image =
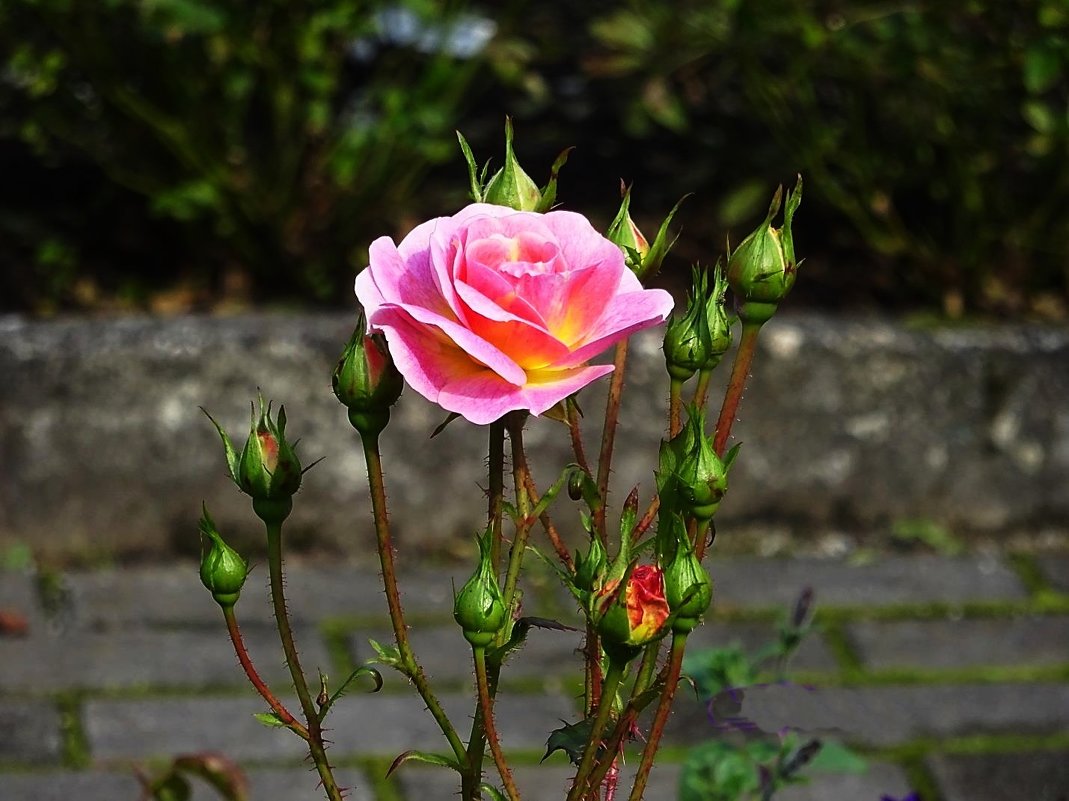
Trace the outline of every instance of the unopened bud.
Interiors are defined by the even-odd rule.
[[[200,570],[200,577],[203,584],[212,594],[217,603],[224,608],[232,607],[237,601],[248,573],[247,563],[237,552],[223,541],[205,507],[199,525],[202,541],[202,552]]]
[[[491,560],[491,546],[492,530],[488,529],[479,539],[480,559],[476,571],[456,595],[454,603],[454,618],[461,627],[465,637],[472,646],[484,648],[492,644],[505,623],[507,611],[505,607],[504,600]]]

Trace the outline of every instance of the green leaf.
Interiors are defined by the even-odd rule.
[[[369,639],[369,643],[377,655],[376,662],[395,668],[405,674],[404,663],[399,650],[396,645],[383,645],[373,639]]]
[[[269,728],[287,728],[287,724],[283,722],[277,713],[273,712],[263,712],[261,713],[254,713],[254,718]]]
[[[182,776],[172,771],[154,782],[151,787],[151,797],[159,801],[187,801],[191,798],[192,792],[189,782]]]
[[[493,801],[507,801],[506,796],[496,787],[485,782],[480,785],[480,790],[484,791],[491,797]]]
[[[354,670],[334,693],[330,695],[326,702],[320,709],[318,715],[321,723],[330,709],[333,705],[342,695],[346,693],[351,683],[358,677],[364,675],[368,675],[372,677],[374,682],[374,687],[368,692],[378,692],[383,687],[383,678],[379,671],[368,665],[364,665]]]
[[[452,769],[460,773],[462,767],[453,759],[442,755],[414,750],[409,750],[401,754],[392,762],[385,775],[387,779],[406,762],[414,761]]]
[[[574,724],[566,724],[562,727],[553,731],[547,739],[547,750],[541,761],[545,761],[551,754],[558,750],[562,750],[566,753],[573,764],[578,765],[581,761],[583,752],[590,737],[594,722],[592,718],[587,718]]]
[[[1060,59],[1057,51],[1049,47],[1044,43],[1039,43],[1026,50],[1023,66],[1023,77],[1025,86],[1030,93],[1041,94],[1051,88],[1060,78],[1061,66]]]

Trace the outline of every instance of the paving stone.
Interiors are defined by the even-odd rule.
[[[877,669],[915,667],[939,669],[990,666],[1043,666],[1069,663],[1069,617],[1018,617],[1000,620],[908,621],[889,623],[855,623],[848,626],[847,631],[866,666]]]
[[[131,773],[89,771],[85,772],[73,772],[66,771],[42,773],[0,773],[0,801],[88,801],[125,801],[139,798],[141,791],[140,785]]]
[[[939,602],[956,604],[974,601],[1004,601],[1023,600],[1028,596],[1016,575],[1001,561],[988,557],[886,556],[868,564],[856,565],[837,560],[799,559],[716,559],[715,555],[708,565],[714,580],[714,608],[785,606],[792,604],[803,586],[814,587],[817,605],[874,606],[913,603]]]
[[[84,719],[90,751],[94,759],[135,759],[214,749],[238,760],[298,759],[304,754],[302,742],[288,732],[264,727],[251,716],[266,709],[256,698],[206,698],[200,697],[127,700],[102,699],[86,701]],[[417,695],[351,695],[340,701],[326,722],[334,754],[395,756],[408,749],[441,750],[445,745],[442,735]],[[501,692],[497,705],[499,734],[505,749],[541,750],[550,731],[560,726],[560,720],[574,718],[570,699],[559,695],[524,696]],[[461,695],[441,695],[441,702],[456,726],[467,733],[474,701]],[[299,705],[286,702],[291,710]]]
[[[728,624],[712,621],[696,629],[688,638],[687,655],[693,655],[701,649],[720,648],[737,644],[749,654],[754,655],[766,645],[776,640],[776,630],[773,624]],[[821,633],[814,629],[803,640],[790,662],[790,669],[797,670],[829,672],[838,670],[838,664],[834,656],[828,648]]]
[[[884,763],[870,763],[863,774],[825,774],[807,773],[811,780],[807,783],[789,786],[775,793],[776,801],[876,801],[886,795],[895,798],[905,798],[911,789],[906,775],[899,767]]]
[[[306,767],[275,769],[253,769],[246,772],[249,783],[249,801],[323,801],[325,794],[319,785],[320,779],[313,766]],[[346,788],[346,801],[373,801],[374,793],[366,777],[357,769],[335,768],[333,772],[336,780],[341,787]],[[195,787],[191,801],[219,801],[219,795],[203,783],[195,780],[191,782]]]
[[[0,570],[0,611],[17,615],[25,620],[29,633],[40,631],[46,626],[46,620],[40,605],[39,598],[33,577],[25,573],[6,570]]]
[[[199,581],[198,567],[192,561],[179,566],[126,568],[70,573],[63,577],[72,606],[71,615],[77,626],[93,628],[144,625],[194,624],[221,627],[221,612]],[[296,563],[286,568],[286,589],[290,618],[298,625],[333,617],[387,618],[388,612],[379,572],[366,566],[309,564]],[[456,564],[438,568],[412,567],[398,572],[405,612],[411,616],[438,616],[448,620],[452,615],[453,587],[461,586],[471,572],[470,566]],[[250,574],[237,609],[240,623],[273,625],[266,566],[261,565]],[[544,579],[536,575],[537,585],[528,583],[529,615],[546,610],[539,599],[545,595]]]
[[[222,624],[215,632],[178,630],[168,631],[128,630],[104,632],[78,630],[59,635],[0,640],[0,663],[6,667],[0,674],[0,691],[43,692],[74,688],[108,689],[138,687],[191,687],[248,685]],[[288,686],[289,678],[276,634],[266,628],[244,627],[243,635],[258,671],[268,681]],[[306,631],[301,641],[302,664],[309,670],[319,664],[328,670],[331,661],[316,631]]]
[[[582,646],[583,632],[532,629],[524,646],[506,662],[502,675],[505,680],[543,678],[548,684],[559,685],[561,680],[579,676],[582,664],[576,652]],[[432,681],[469,682],[473,680],[472,652],[458,625],[422,626],[417,624],[411,627],[409,634],[413,649],[425,672]],[[383,629],[355,631],[349,638],[350,653],[354,663],[360,663],[374,657],[375,653],[367,640],[373,639],[386,645],[394,640],[392,630]],[[404,684],[408,681],[395,670],[383,671],[384,679],[392,684]]]
[[[1043,554],[1036,557],[1041,571],[1053,588],[1063,593],[1069,594],[1069,552],[1053,554]]]
[[[100,699],[87,701],[84,706],[83,721],[90,753],[95,760],[130,759],[174,756],[178,754],[202,751],[218,751],[233,759],[280,760],[298,761],[306,755],[304,744],[295,736],[283,730],[266,728],[251,716],[267,709],[266,704],[256,698],[199,698],[129,699]]]
[[[522,765],[513,767],[513,775],[524,801],[564,801],[576,768],[565,765],[547,763],[539,766]],[[445,800],[456,796],[459,791],[459,780],[454,772],[443,770],[430,770],[422,768],[411,768],[400,772],[397,782],[405,801]],[[678,765],[656,765],[650,776],[645,795],[649,801],[667,801],[676,797],[679,769]],[[622,769],[617,798],[628,795],[622,788],[631,789],[636,767],[632,764]],[[500,788],[501,783],[493,762],[488,759],[483,780]]]
[[[1010,798],[1031,801],[1069,801],[1069,751],[1050,751],[1005,754],[965,755],[942,755],[931,757],[928,761],[946,801],[1005,801]]]
[[[673,743],[691,743],[713,736],[718,731],[735,729],[742,717],[769,733],[789,726],[811,733],[825,733],[865,745],[890,746],[921,736],[942,737],[996,732],[1043,733],[1063,730],[1069,705],[1069,684],[1020,684],[850,688],[818,688],[778,684],[747,688],[736,693],[741,709],[724,694],[715,701],[712,714],[720,723],[714,723],[703,704],[678,703],[667,728],[665,737]]]
[[[62,744],[59,713],[53,704],[42,701],[0,699],[0,764],[41,764],[58,762],[61,757]]]

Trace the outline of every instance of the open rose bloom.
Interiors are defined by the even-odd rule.
[[[412,388],[426,398],[478,425],[496,421],[509,411],[526,409],[537,415],[613,369],[611,365],[587,365],[590,359],[637,331],[664,322],[674,303],[666,291],[644,289],[625,264],[621,249],[598,233],[582,215],[562,210],[541,214],[486,204],[471,204],[452,217],[437,218],[419,225],[398,244],[383,236],[371,244],[369,267],[356,278],[356,295],[367,313],[369,329],[383,331],[398,369]]]

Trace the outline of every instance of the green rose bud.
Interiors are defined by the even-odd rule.
[[[712,601],[712,583],[708,573],[696,557],[693,545],[687,536],[685,526],[680,516],[672,515],[669,521],[675,541],[674,553],[664,570],[665,596],[672,615],[672,631],[679,633],[688,633],[696,627]]]
[[[793,192],[787,191],[783,228],[772,228],[771,222],[780,209],[783,191],[782,186],[777,189],[766,217],[762,224],[741,243],[729,257],[727,279],[736,298],[740,316],[744,323],[762,324],[771,318],[779,304],[787,295],[795,282],[798,264],[795,255],[792,231],[792,220],[802,198],[802,180],[800,175]]]
[[[701,369],[712,370],[719,364],[726,352],[730,349],[732,342],[731,321],[726,313],[725,302],[728,285],[724,271],[719,262],[713,269],[714,276],[712,290],[708,293],[706,301],[706,315],[710,336],[711,343],[709,359]]]
[[[688,409],[689,419],[678,435],[668,442],[662,442],[658,475],[658,486],[662,501],[662,508],[665,512],[680,511],[699,520],[712,519],[728,487],[728,471],[736,453],[734,449],[722,460],[716,455],[712,442],[704,433],[705,418],[702,410],[692,406]]]
[[[684,382],[708,362],[712,354],[712,343],[706,309],[707,290],[705,273],[695,268],[692,272],[692,288],[688,298],[688,306],[683,316],[674,315],[667,325],[663,345],[667,370],[672,379]]]
[[[650,244],[632,219],[629,212],[630,196],[630,188],[621,183],[622,202],[619,210],[604,236],[620,247],[624,254],[629,267],[636,273],[642,271],[643,261],[650,252]]]
[[[507,612],[501,590],[491,562],[491,529],[487,530],[478,540],[480,551],[480,560],[476,571],[456,595],[454,603],[454,618],[461,627],[465,638],[474,647],[486,647],[492,644],[505,623]]]
[[[247,562],[232,548],[223,541],[205,507],[199,525],[201,537],[202,551],[200,569],[200,577],[203,584],[212,594],[215,601],[225,608],[233,606],[237,601],[248,573]]]
[[[403,380],[396,368],[381,334],[367,334],[365,318],[361,310],[356,327],[333,374],[332,381],[333,390],[339,401],[348,408],[350,423],[363,435],[378,435],[390,420],[390,408],[398,399],[403,389]]]
[[[577,552],[575,559],[575,577],[574,582],[577,589],[587,593],[591,592],[601,585],[607,566],[607,553],[598,535],[592,535],[589,550],[585,557]]]
[[[542,199],[542,194],[537,185],[520,166],[513,150],[513,127],[510,119],[506,118],[506,152],[504,166],[494,174],[484,188],[482,195],[483,202],[510,207],[522,211],[533,211],[538,208]]]
[[[259,419],[253,404],[251,431],[243,449],[238,455],[229,436],[209,415],[223,441],[229,473],[239,488],[253,499],[254,511],[266,522],[280,522],[286,518],[292,508],[292,496],[300,487],[303,472],[294,448],[285,437],[286,416],[284,407],[280,406],[276,422],[271,415],[271,403],[265,408],[263,396],[258,397],[259,407]]]

